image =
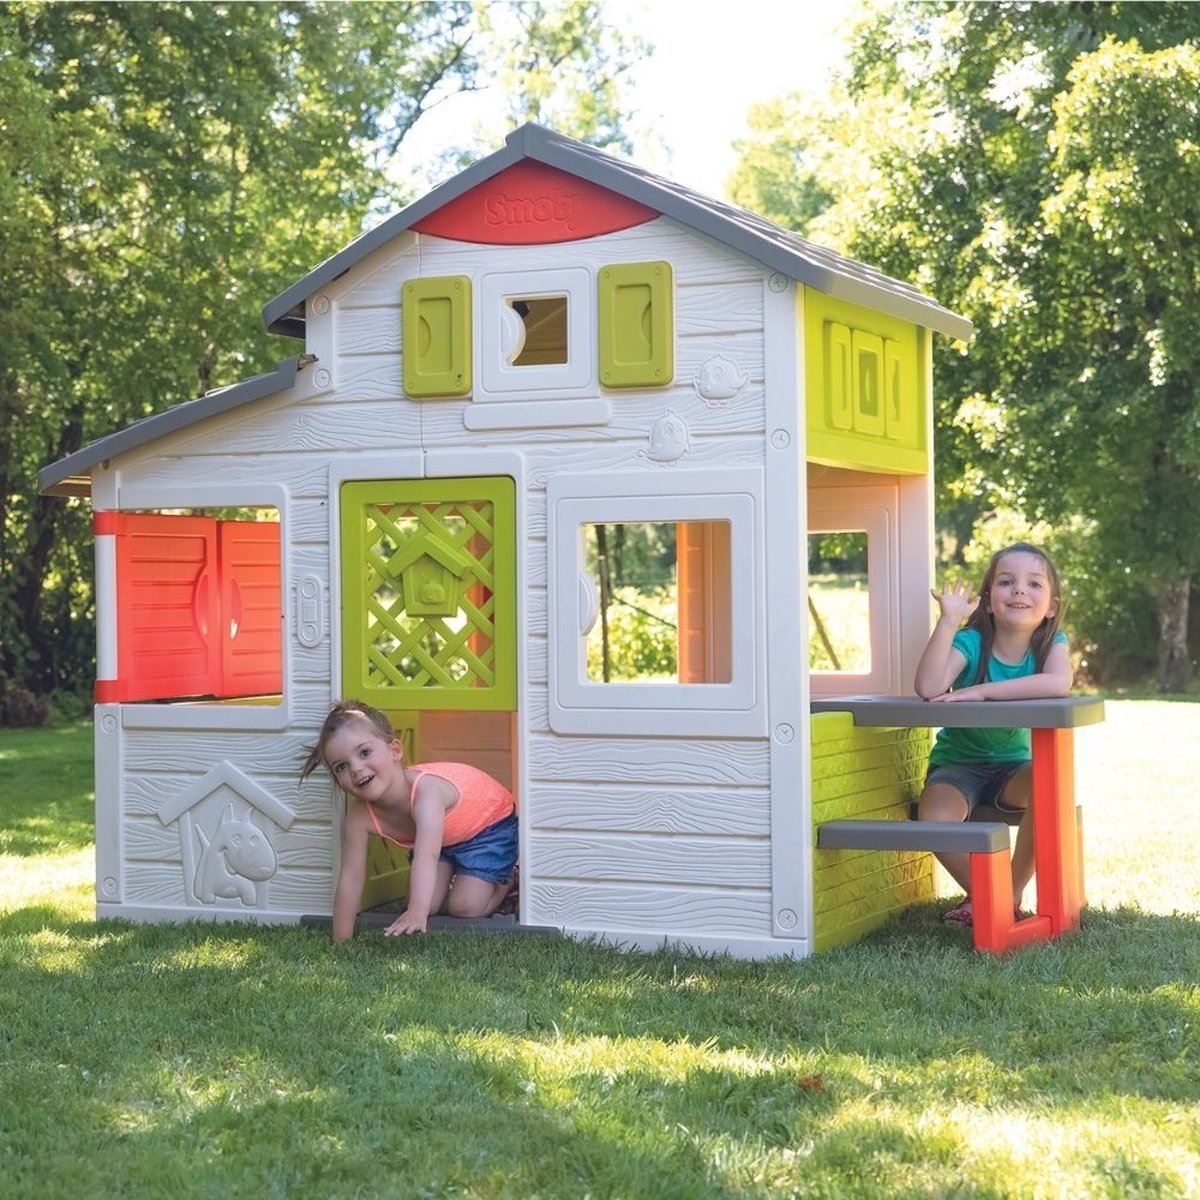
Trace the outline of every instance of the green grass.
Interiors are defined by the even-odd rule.
[[[87,730],[0,734],[0,1081],[0,1195],[9,1198],[103,1196],[842,1197],[1200,1197],[1200,929],[1195,824],[1200,705],[1112,703],[1107,725],[1081,732],[1077,788],[1086,805],[1090,909],[1081,933],[998,960],[974,955],[966,934],[941,928],[932,909],[915,910],[864,943],[798,963],[754,964],[676,954],[624,954],[577,943],[448,935],[398,942],[367,934],[335,952],[321,936],[296,929],[223,926],[144,927],[92,920]]]

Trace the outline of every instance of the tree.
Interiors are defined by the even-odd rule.
[[[448,90],[481,87],[502,69],[496,47],[471,3],[8,4],[0,13],[0,270],[12,284],[0,298],[0,470],[5,504],[0,534],[0,685],[14,679],[40,691],[87,681],[91,648],[90,534],[84,506],[34,495],[36,468],[130,421],[271,365],[295,346],[266,334],[258,317],[263,302],[359,233],[373,207],[412,198],[387,178],[386,165],[423,112]],[[522,15],[523,38],[540,47],[562,44],[568,15],[587,9],[589,21],[571,29],[561,55],[571,86],[597,87],[622,65],[608,58],[608,31],[579,0]],[[576,59],[587,59],[587,71],[571,76]]]
[[[1071,436],[1056,415],[1066,389],[1095,414],[1112,407],[1115,363],[1099,358],[1121,340],[1116,323],[1107,342],[1098,335],[1103,318],[1125,320],[1101,304],[1094,307],[1088,339],[1071,341],[1071,315],[1080,289],[1096,282],[1095,245],[1055,224],[1048,202],[1064,185],[1066,130],[1056,100],[1073,91],[1071,71],[1108,39],[1139,37],[1148,54],[1200,35],[1200,10],[1188,4],[903,4],[870,9],[852,32],[847,70],[830,95],[814,106],[790,97],[755,113],[755,131],[732,183],[736,199],[750,207],[774,206],[768,214],[918,286],[971,317],[978,331],[970,348],[936,343],[939,510],[960,546],[979,517],[998,505],[1012,505],[1033,517],[1050,516],[1086,536],[1097,552],[1083,591],[1105,602],[1090,614],[1085,593],[1075,619],[1109,663],[1147,628],[1131,605],[1126,569],[1145,561],[1146,522],[1117,521],[1095,508],[1099,471],[1087,436]],[[1122,436],[1127,451],[1144,442],[1146,453],[1136,462],[1127,458],[1117,489],[1134,477],[1157,480],[1152,438],[1140,437]],[[1157,584],[1148,569],[1141,580],[1141,611],[1153,611]],[[1195,111],[1175,92],[1177,125],[1195,122]],[[1135,133],[1118,120],[1110,125],[1110,149]],[[1119,598],[1126,629],[1108,629]],[[1148,394],[1147,404],[1166,401],[1160,387]],[[1142,125],[1135,136],[1154,139],[1158,130]],[[1149,534],[1170,557],[1161,529]],[[1182,248],[1195,269],[1195,244]],[[1155,169],[1169,167],[1170,152],[1164,152]],[[1182,167],[1173,178],[1186,187],[1187,173]]]
[[[1043,430],[1052,449],[1037,471],[1046,509],[1060,519],[1073,509],[1095,520],[1098,544],[1136,574],[1154,599],[1159,638],[1158,678],[1162,691],[1182,691],[1189,680],[1188,603],[1192,580],[1200,574],[1200,345],[1195,334],[1200,295],[1200,46],[1186,44],[1146,54],[1135,42],[1110,42],[1077,60],[1054,104],[1052,191],[1043,204],[1044,237],[1038,279],[1040,330],[1045,336],[1045,354],[1027,364],[1030,400],[1021,424]]]

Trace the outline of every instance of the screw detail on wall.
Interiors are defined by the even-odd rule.
[[[725,405],[749,382],[749,377],[734,361],[723,355],[709,356],[699,367],[693,379],[693,387],[698,396],[711,406]]]

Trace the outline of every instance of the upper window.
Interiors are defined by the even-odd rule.
[[[587,389],[588,394],[596,393],[595,338],[595,308],[590,273],[585,267],[483,275],[479,288],[479,345],[481,389],[477,389],[475,399],[563,399]]]
[[[500,311],[506,326],[504,340],[508,364],[518,367],[564,364],[568,361],[568,296],[560,295],[522,297],[510,299],[506,308]]]

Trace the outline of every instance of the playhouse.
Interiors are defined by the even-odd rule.
[[[817,698],[907,691],[930,626],[932,515],[932,336],[968,339],[970,324],[912,288],[755,217],[532,124],[498,150],[355,241],[265,305],[267,326],[302,343],[276,370],[182,404],[97,441],[41,471],[43,492],[92,497],[97,587],[96,821],[98,915],[153,921],[208,918],[287,922],[330,912],[343,800],[321,772],[300,787],[296,772],[332,700],[355,695],[389,712],[416,760],[459,759],[483,767],[513,787],[521,819],[519,922],[646,947],[672,943],[748,956],[805,953],[860,934],[932,890],[929,854],[817,849],[814,826],[836,817],[903,815],[925,765],[925,729],[858,727],[846,713],[812,713]],[[641,676],[614,653],[631,608],[670,633],[672,659]],[[366,905],[402,895],[407,867],[382,844],[373,847]],[[810,584],[817,571],[847,597],[854,653],[845,655]],[[635,575],[621,556],[655,575],[656,611],[624,584]],[[838,558],[855,563],[856,587],[838,576]]]

